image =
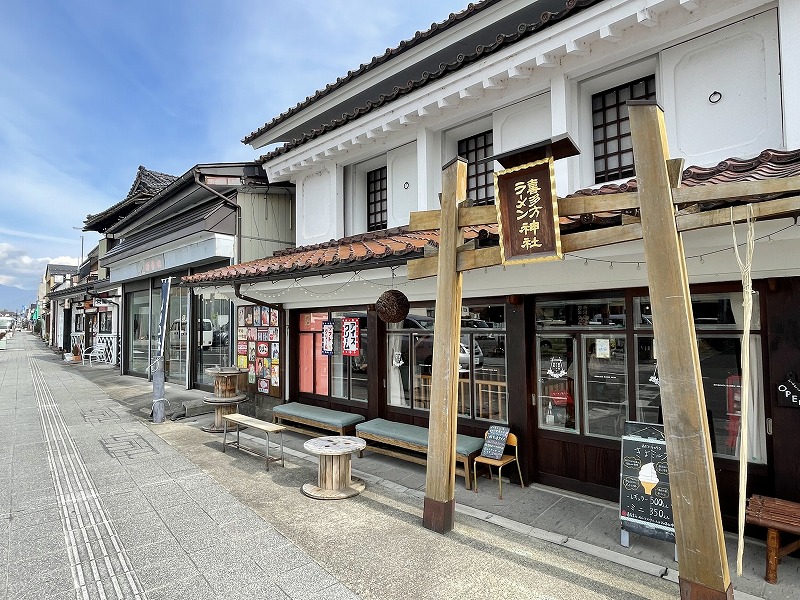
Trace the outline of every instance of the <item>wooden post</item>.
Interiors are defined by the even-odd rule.
[[[668,151],[662,110],[652,101],[628,102],[640,203],[642,234],[649,286],[667,447],[678,556],[681,600],[723,600],[734,598],[728,567],[714,469],[682,238],[678,234],[667,165]]]
[[[465,199],[467,163],[460,156],[443,167],[442,184],[441,213],[434,334],[429,432],[423,523],[426,528],[443,534],[453,529],[455,505],[455,448],[456,444],[460,322],[462,299],[462,275],[457,270],[457,248],[463,241],[458,225],[458,204]]]

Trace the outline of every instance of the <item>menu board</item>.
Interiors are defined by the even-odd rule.
[[[626,422],[622,439],[621,477],[620,494],[620,518],[622,530],[674,543],[675,535],[666,444],[663,425],[635,422]]]
[[[489,429],[486,435],[484,444],[481,452],[481,456],[493,459],[498,459],[502,458],[510,430],[508,427],[492,425]]]

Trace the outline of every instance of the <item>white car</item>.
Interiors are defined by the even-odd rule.
[[[171,347],[178,347],[182,348],[186,346],[187,322],[183,320],[177,319],[172,322],[170,330],[170,343]],[[201,319],[202,331],[198,333],[198,346],[204,350],[208,350],[212,347],[213,341],[213,325],[211,319]]]

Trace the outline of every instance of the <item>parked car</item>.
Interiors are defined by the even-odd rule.
[[[172,322],[170,330],[170,346],[174,348],[182,348],[186,346],[186,338],[188,327],[186,320],[177,319]],[[210,349],[213,343],[213,325],[211,319],[201,319],[202,331],[199,332],[198,339],[198,346],[205,350]]]

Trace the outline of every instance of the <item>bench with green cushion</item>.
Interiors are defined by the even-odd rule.
[[[425,464],[428,446],[428,429],[423,427],[390,421],[381,418],[358,423],[355,428],[357,436],[367,440],[369,450],[421,464]],[[481,451],[484,443],[484,439],[458,434],[456,442],[456,460],[464,466],[456,471],[458,475],[465,476],[465,485],[468,490],[471,486],[471,476],[470,472],[472,461]]]
[[[307,429],[309,427],[336,432],[341,435],[352,435],[356,424],[365,420],[362,415],[324,408],[296,402],[277,405],[273,409],[273,419],[275,423],[281,424],[292,430],[312,435],[318,435],[318,432]]]

